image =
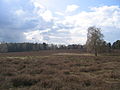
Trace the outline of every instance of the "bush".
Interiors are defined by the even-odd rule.
[[[32,77],[34,76],[24,75],[19,75],[21,76],[17,76],[13,78],[12,77],[12,82],[14,87],[26,86],[30,86],[35,84],[39,81],[35,78]]]

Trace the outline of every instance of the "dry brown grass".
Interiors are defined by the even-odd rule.
[[[0,54],[0,90],[120,90],[120,56],[101,56],[95,57],[89,54],[80,54],[80,52],[76,51],[49,51],[42,51],[40,52],[32,52],[16,53],[12,53]],[[63,53],[68,53],[66,54]]]

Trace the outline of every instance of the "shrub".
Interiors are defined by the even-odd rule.
[[[32,77],[34,76],[24,75],[19,75],[21,76],[17,76],[13,78],[11,79],[13,80],[11,80],[13,84],[13,86],[17,87],[22,86],[30,86],[35,84],[39,81],[35,78]]]

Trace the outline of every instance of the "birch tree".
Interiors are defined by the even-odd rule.
[[[89,26],[87,36],[87,40],[86,44],[87,48],[88,51],[94,53],[95,55],[96,56],[97,56],[101,45],[104,40],[103,39],[103,34],[101,33],[101,29],[94,26],[90,27]]]

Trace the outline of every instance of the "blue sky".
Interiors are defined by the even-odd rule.
[[[7,42],[38,42],[43,43],[41,42],[60,44],[74,44],[72,43],[81,44],[85,44],[87,37],[86,39],[87,32],[87,28],[94,25],[95,26],[101,28],[104,35],[104,39],[108,42],[113,42],[119,39],[120,41],[120,0],[0,0],[0,42],[4,41]]]

